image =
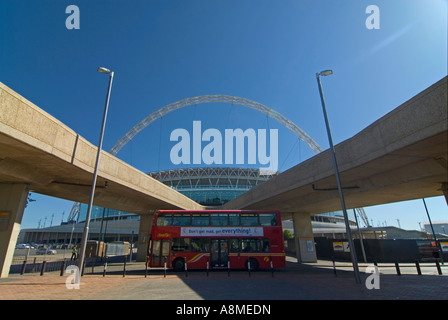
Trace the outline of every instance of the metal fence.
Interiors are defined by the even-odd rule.
[[[69,265],[78,265],[78,259],[72,259],[72,250],[58,250],[56,255],[35,255],[35,252],[28,251],[26,254],[20,252],[13,257],[12,263],[10,269],[10,274],[19,273],[23,274],[26,273],[41,273],[59,271],[62,273]],[[84,269],[99,266],[103,266],[106,262],[106,257],[91,257],[87,256],[85,260]],[[122,250],[112,250],[107,258],[108,262],[122,262],[123,260],[130,259],[130,254],[120,254]],[[135,259],[135,251],[133,255],[131,259]]]

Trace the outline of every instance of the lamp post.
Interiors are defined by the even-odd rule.
[[[344,198],[341,185],[338,167],[335,154],[330,128],[325,105],[320,76],[327,76],[333,74],[333,70],[326,70],[316,74],[322,105],[325,121],[332,157],[339,194],[343,212],[349,244],[351,257],[354,271],[355,279],[356,283],[361,283],[357,259],[354,244],[350,227]]]
[[[102,145],[107,115],[109,103],[110,95],[114,72],[102,67],[101,67],[96,70],[105,74],[109,74],[109,82],[104,111],[99,141],[97,151],[96,161],[95,165],[93,178],[92,185],[88,207],[84,229],[83,234],[81,241],[81,249],[79,254],[78,265],[79,270],[82,270],[83,264],[85,258],[86,246],[88,237],[89,229],[90,218],[92,209],[95,190],[97,178],[98,167]]]
[[[426,203],[424,198],[422,198],[427,215],[432,232],[434,240],[435,241],[437,246],[439,250],[439,259],[442,263],[443,265],[443,252],[441,248],[441,246],[437,239],[433,226],[429,213]]]

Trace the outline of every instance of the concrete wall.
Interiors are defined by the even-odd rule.
[[[296,250],[296,256],[299,263],[308,262],[316,262],[317,260],[316,252],[314,242],[314,238],[311,221],[311,215],[304,213],[293,213],[294,239],[294,246]]]
[[[142,216],[141,215],[139,229],[138,246],[136,260],[139,261],[145,261],[147,257],[147,250],[149,242],[151,229],[153,220],[154,219],[155,211],[154,211],[150,214]]]

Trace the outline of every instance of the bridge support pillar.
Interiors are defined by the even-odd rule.
[[[136,257],[136,261],[140,262],[144,262],[146,259],[147,253],[147,249],[149,241],[151,229],[155,213],[155,211],[151,211],[149,214],[141,215],[140,216],[139,232],[138,243],[137,253]]]
[[[444,182],[443,184],[442,182],[442,187],[441,189],[444,195],[445,199],[447,203],[448,206],[448,182]]]
[[[19,233],[22,218],[27,201],[29,190],[27,184],[2,183],[0,186],[0,278],[4,278],[8,277]]]
[[[293,213],[293,220],[294,232],[295,244],[297,260],[300,263],[312,262],[316,262],[317,258],[314,241],[314,237],[311,222],[311,215],[307,213]]]

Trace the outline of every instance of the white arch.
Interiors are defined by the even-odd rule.
[[[149,115],[137,124],[131,129],[110,149],[109,153],[115,155],[136,135],[154,121],[171,112],[178,109],[189,106],[204,103],[228,103],[241,105],[258,111],[274,119],[290,130],[294,133],[311,148],[314,152],[318,153],[322,151],[321,147],[307,134],[290,120],[274,110],[254,101],[243,98],[225,95],[205,95],[183,99],[165,106],[154,112]]]

